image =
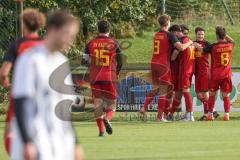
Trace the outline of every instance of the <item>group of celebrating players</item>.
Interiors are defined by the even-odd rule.
[[[154,35],[154,51],[151,62],[151,69],[153,84],[155,87],[152,92],[148,93],[143,107],[141,108],[140,113],[143,114],[146,112],[148,106],[155,96],[159,95],[158,102],[158,112],[157,121],[173,120],[173,115],[178,109],[180,105],[182,97],[183,96],[185,100],[186,110],[186,114],[181,118],[186,121],[194,121],[193,110],[193,103],[190,91],[192,80],[192,76],[195,75],[195,90],[197,97],[202,103],[204,107],[204,114],[201,118],[201,120],[213,120],[220,115],[214,110],[216,90],[220,89],[223,97],[225,113],[223,119],[228,122],[229,118],[230,106],[230,100],[229,96],[232,90],[232,75],[231,71],[232,53],[234,45],[231,37],[226,34],[225,28],[221,27],[216,27],[216,33],[217,43],[211,44],[205,40],[205,30],[199,26],[195,30],[196,40],[193,42],[187,37],[188,29],[185,25],[172,25],[170,28],[170,17],[167,15],[162,15],[159,19],[161,30]]]
[[[59,97],[58,93],[53,92],[48,79],[53,71],[64,59],[58,51],[65,50],[72,44],[78,32],[79,27],[79,23],[75,17],[63,11],[57,11],[48,17],[46,28],[48,33],[43,41],[39,36],[38,32],[45,23],[45,18],[39,11],[32,9],[28,9],[23,12],[22,18],[24,23],[25,32],[25,36],[13,43],[5,55],[3,64],[0,71],[0,78],[3,86],[9,87],[8,75],[14,64],[14,73],[13,92],[10,97],[10,107],[6,125],[5,140],[6,148],[10,151],[9,146],[12,139],[12,122],[18,139],[18,144],[10,147],[15,149],[14,157],[20,156],[30,159],[35,156],[50,157],[53,159],[60,158],[54,152],[50,152],[44,149],[39,139],[45,142],[42,138],[40,134],[51,134],[74,135],[69,125],[65,123],[61,124],[52,115],[46,116],[50,113],[53,114],[54,108],[47,110],[49,106],[53,107]],[[203,103],[204,109],[204,114],[203,119],[212,120],[218,115],[214,110],[215,95],[217,90],[220,89],[223,97],[225,114],[224,115],[224,120],[229,121],[230,103],[229,95],[232,91],[231,70],[231,66],[233,46],[233,39],[226,34],[225,28],[221,27],[216,27],[216,33],[217,43],[211,44],[204,39],[205,30],[200,27],[195,28],[196,37],[196,41],[192,41],[187,37],[188,29],[185,25],[170,25],[171,16],[163,15],[158,18],[161,30],[154,35],[154,50],[151,61],[151,76],[153,88],[147,95],[144,105],[140,110],[140,114],[144,114],[154,97],[158,96],[158,112],[157,121],[162,122],[173,120],[174,114],[179,108],[183,96],[185,100],[186,108],[186,113],[182,119],[186,121],[194,121],[193,110],[193,104],[190,92],[192,81],[192,76],[195,75],[195,90],[197,94],[197,98]],[[99,137],[105,136],[105,129],[108,134],[112,134],[113,132],[110,122],[113,117],[116,110],[117,88],[117,78],[123,63],[123,56],[121,48],[116,40],[110,37],[111,27],[110,23],[106,20],[100,20],[97,25],[99,31],[98,36],[92,39],[86,46],[81,64],[89,67],[89,80],[92,92],[92,102],[94,105],[94,113],[99,131]],[[51,143],[49,149],[54,148],[59,151],[63,151],[57,145],[57,141],[53,142],[50,138],[48,142]],[[65,151],[60,159],[63,159],[72,152],[69,149],[67,154]],[[49,103],[41,103],[54,96],[56,101],[49,100]],[[24,145],[22,153],[16,147]],[[61,129],[60,127],[67,128],[70,132]],[[70,143],[77,140],[69,138]],[[36,150],[36,147],[40,147],[43,151]],[[39,135],[34,135],[36,129]],[[16,119],[12,120],[15,112]],[[16,59],[20,59],[15,66]],[[78,146],[75,150],[79,152]],[[58,86],[61,91],[62,86]],[[38,68],[41,63],[42,67]],[[32,106],[35,110],[30,109]],[[50,61],[54,61],[51,65]]]
[[[192,76],[195,75],[195,91],[199,100],[203,103],[204,109],[204,114],[200,119],[212,121],[220,115],[214,109],[215,97],[217,90],[220,89],[223,97],[225,114],[223,118],[224,122],[229,120],[230,105],[230,94],[232,90],[232,76],[231,69],[232,53],[234,45],[231,37],[226,34],[226,29],[222,27],[216,27],[216,33],[217,43],[211,44],[205,40],[205,30],[200,27],[195,28],[196,39],[193,43],[187,36],[189,29],[184,25],[174,25],[170,26],[170,15],[161,15],[158,20],[160,25],[160,31],[155,34],[154,39],[154,50],[151,61],[151,76],[153,88],[147,95],[144,104],[140,110],[140,114],[145,114],[150,103],[157,95],[158,99],[158,107],[157,122],[164,122],[174,120],[174,114],[179,108],[182,97],[184,97],[186,106],[186,114],[181,119],[185,121],[194,121],[193,110],[193,101],[190,92],[192,81]],[[121,49],[116,40],[109,38],[110,29],[110,25],[108,21],[103,20],[98,22],[99,35],[88,43],[83,56],[83,64],[89,66],[89,79],[91,86],[96,120],[99,130],[99,136],[104,136],[104,125],[108,134],[112,134],[112,128],[110,122],[115,112],[117,93],[116,83],[118,74],[121,69],[122,63],[122,58]],[[107,116],[102,115],[104,110]]]

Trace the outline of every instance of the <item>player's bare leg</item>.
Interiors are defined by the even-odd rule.
[[[173,96],[172,108],[171,106],[169,117],[172,117],[170,118],[175,119],[173,117],[175,112],[177,111],[181,103],[182,95],[182,91],[175,91],[174,98]]]
[[[209,97],[208,92],[197,92],[196,95],[197,93],[197,98],[201,101],[204,107],[204,115],[198,120],[201,121],[207,120],[208,110],[208,101]]]
[[[105,109],[106,113],[106,115],[103,120],[104,122],[104,126],[105,124],[106,131],[108,134],[112,134],[113,132],[110,122],[112,119],[116,111],[116,103],[117,103],[116,99],[106,99],[104,100],[107,106]]]
[[[185,99],[186,109],[186,115],[185,120],[188,121],[194,121],[193,110],[193,106],[192,97],[190,93],[190,88],[186,88],[188,89],[183,89],[183,95]]]
[[[99,135],[100,137],[104,136],[104,128],[103,113],[103,99],[97,98],[95,98],[93,99],[94,103],[94,113],[96,120],[97,125],[99,130]]]
[[[208,112],[209,108],[208,110],[209,106],[208,108],[209,102],[208,104],[209,99],[209,95],[208,92],[198,92],[197,94],[197,98],[203,103],[204,109],[204,115],[198,120],[200,121],[207,120]],[[214,119],[218,118],[219,116],[218,112],[213,110],[213,115]]]
[[[92,97],[84,96],[83,99],[85,104],[94,104],[94,101]]]
[[[222,95],[224,103],[224,109],[225,113],[223,119],[225,121],[229,121],[230,119],[230,118],[229,114],[231,105],[230,98],[230,93],[228,93],[222,92]]]
[[[75,101],[74,102],[71,107],[71,111],[74,112],[83,112],[84,111],[86,102],[85,97],[81,96],[82,97],[76,97]]]

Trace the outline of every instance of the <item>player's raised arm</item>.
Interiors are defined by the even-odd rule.
[[[199,43],[195,42],[193,44],[195,48],[199,51],[203,53],[207,53],[207,54],[212,52],[212,46],[213,45],[209,44],[204,47],[202,47]]]
[[[191,45],[194,43],[190,40],[189,41],[189,42],[183,44],[180,42],[178,42],[174,43],[174,47],[176,47],[179,51],[183,51]]]
[[[171,57],[171,61],[175,61],[177,57],[180,52],[180,51],[175,49],[172,54]]]
[[[227,34],[225,38],[227,42],[229,42],[234,43],[234,39],[228,35]]]
[[[179,41],[176,36],[172,33],[170,33],[168,34],[170,43],[174,45],[174,47],[178,49],[179,51],[183,51],[191,45],[193,44],[191,43],[193,43],[190,39],[189,42],[183,44],[180,42]]]

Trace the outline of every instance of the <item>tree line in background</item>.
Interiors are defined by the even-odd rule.
[[[100,19],[104,18],[109,20],[113,26],[114,35],[118,38],[125,37],[131,37],[135,36],[137,31],[144,29],[147,27],[152,27],[157,24],[156,17],[161,13],[162,7],[162,0],[40,0],[24,0],[24,8],[29,7],[38,8],[45,13],[54,8],[66,8],[72,11],[76,15],[80,17],[82,22],[81,29],[81,36],[96,32],[96,22]],[[205,19],[213,19],[213,17],[221,17],[226,14],[220,0],[166,0],[166,12],[171,15],[174,20],[184,19],[193,22],[200,23],[199,17]],[[12,0],[5,0],[0,2],[0,22],[1,30],[0,44],[2,50],[6,50],[6,44],[16,36],[17,29],[16,26],[17,10],[16,3]],[[240,4],[239,0],[225,0],[234,16],[239,16]]]

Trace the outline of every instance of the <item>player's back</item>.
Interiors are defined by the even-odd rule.
[[[18,39],[11,44],[8,51],[6,53],[4,57],[4,61],[9,61],[13,63],[15,62],[16,58],[22,54],[27,50],[30,49],[30,48],[42,43],[42,39],[37,35],[32,35],[30,34]]]
[[[99,36],[94,39],[90,41],[87,47],[87,51],[90,56],[90,64],[89,71],[90,77],[90,82],[93,83],[97,81],[109,81],[113,82],[116,81],[116,75],[117,63],[116,56],[119,52],[119,47],[115,39],[105,36]]]
[[[169,41],[169,34],[171,33],[164,31],[160,31],[156,33],[155,32],[154,41],[154,45],[153,43],[154,48],[153,55],[152,54],[152,59],[151,63],[164,64],[169,64],[170,60],[170,54],[172,50],[173,46]]]
[[[212,53],[211,58],[212,64],[212,75],[215,80],[215,78],[219,79],[223,79],[229,76],[230,78],[231,74],[231,67],[232,59],[233,43],[227,42],[220,42],[212,45]]]
[[[38,36],[28,35],[24,37],[20,40],[19,41],[20,45],[19,43],[18,53],[17,51],[17,56],[19,56],[23,53],[28,49],[30,49],[30,48],[42,43],[43,42],[41,38]]]
[[[18,39],[11,44],[9,49],[4,56],[3,61],[7,61],[13,63],[15,63],[16,59],[21,55],[27,51],[25,50],[27,50],[33,47],[42,43],[42,39],[37,35],[32,35],[30,34]],[[12,99],[10,96],[10,104],[8,112],[6,121],[9,122],[11,121],[14,115],[14,112]]]

